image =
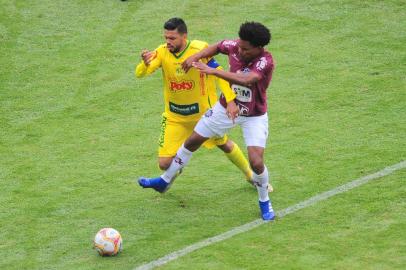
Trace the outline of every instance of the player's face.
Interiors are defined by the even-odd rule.
[[[259,56],[262,52],[263,47],[257,47],[253,46],[247,41],[243,40],[239,40],[238,47],[238,51],[240,56],[244,61],[249,62]]]
[[[167,48],[168,48],[170,52],[175,53],[179,52],[180,50],[184,48],[185,44],[186,44],[187,34],[183,33],[179,33],[176,29],[174,30],[164,30],[164,37],[166,41]]]

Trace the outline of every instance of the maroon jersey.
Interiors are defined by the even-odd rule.
[[[274,66],[272,55],[268,52],[264,50],[260,55],[249,63],[247,63],[239,57],[238,48],[239,39],[235,40],[224,40],[218,43],[217,47],[220,52],[228,55],[230,68],[230,72],[239,73],[255,72],[260,76],[260,80],[249,87],[230,83],[231,88],[235,91],[237,96],[235,101],[240,110],[240,115],[245,116],[257,116],[265,114],[267,111],[267,101],[266,90],[270,83]],[[220,96],[220,103],[226,108],[226,101],[223,95]]]

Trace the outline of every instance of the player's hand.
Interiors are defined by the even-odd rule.
[[[234,101],[234,100],[231,101],[227,103],[226,113],[228,117],[228,118],[232,120],[233,124],[235,123],[235,119],[239,116],[239,108]]]
[[[193,55],[189,57],[182,63],[182,69],[183,69],[186,74],[192,66],[193,64],[193,62],[197,62],[199,59],[195,56],[197,55]]]
[[[200,71],[201,72],[209,75],[214,73],[215,69],[210,67],[205,64],[201,62],[193,62],[192,65],[194,67]]]
[[[141,57],[145,64],[146,65],[148,66],[154,58],[155,58],[156,54],[157,53],[146,50],[143,50],[141,54]]]

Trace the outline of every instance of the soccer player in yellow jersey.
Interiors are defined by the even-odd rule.
[[[164,94],[165,110],[162,115],[161,132],[159,139],[159,147],[158,162],[161,170],[167,170],[176,155],[177,150],[192,133],[196,124],[204,113],[217,101],[216,86],[217,82],[228,104],[228,110],[230,114],[235,114],[238,110],[234,102],[235,94],[231,89],[228,82],[210,75],[203,74],[196,69],[191,69],[186,74],[182,68],[182,63],[190,56],[209,46],[206,42],[195,40],[187,40],[187,26],[181,18],[171,18],[164,25],[164,37],[167,42],[153,51],[144,50],[141,55],[142,60],[136,67],[135,74],[137,78],[143,77],[152,73],[161,67],[164,85]],[[226,135],[206,141],[205,146],[209,148],[216,146],[221,149],[232,162],[245,174],[247,181],[252,182],[252,173],[247,160],[237,144],[228,139]],[[152,188],[161,193],[166,191],[170,186],[166,183],[152,183],[147,179],[140,179],[139,184],[145,188]],[[214,59],[203,59],[210,67],[221,68]]]

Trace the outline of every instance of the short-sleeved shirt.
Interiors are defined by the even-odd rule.
[[[239,108],[241,116],[257,116],[265,114],[267,111],[267,98],[266,91],[272,78],[272,73],[274,69],[274,64],[272,56],[268,51],[264,50],[257,58],[253,59],[250,63],[246,63],[239,55],[238,50],[238,45],[239,39],[235,40],[224,40],[218,43],[217,48],[223,54],[228,55],[230,68],[230,72],[239,73],[255,72],[260,76],[260,80],[250,86],[246,86],[230,83],[231,87],[235,92],[237,96],[235,101]],[[220,103],[226,108],[226,101],[223,95],[220,98]]]

